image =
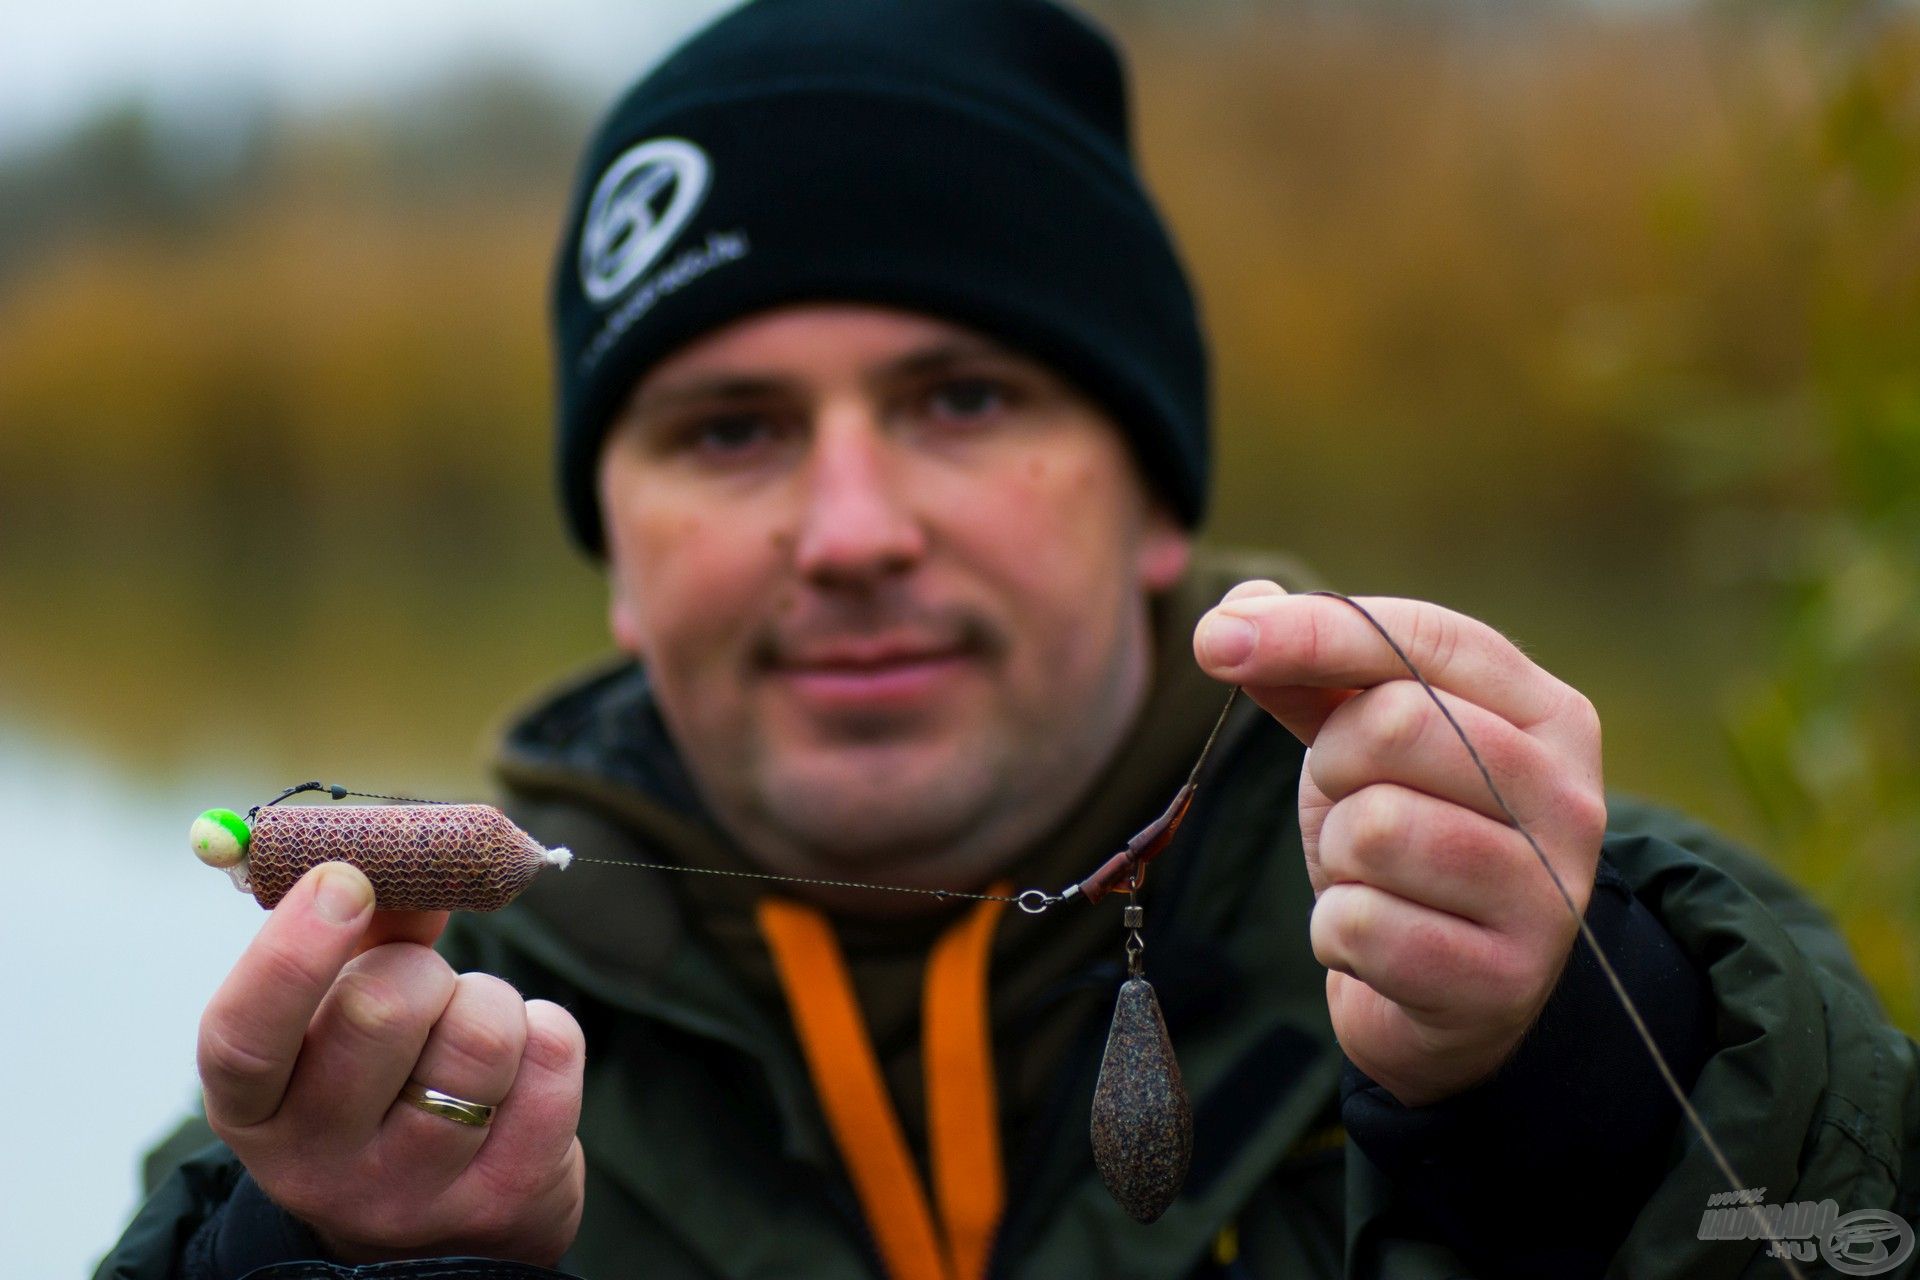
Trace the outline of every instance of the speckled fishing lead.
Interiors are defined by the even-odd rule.
[[[1092,1106],[1091,1133],[1095,1164],[1108,1190],[1130,1217],[1145,1224],[1157,1220],[1179,1194],[1188,1172],[1192,1145],[1192,1121],[1189,1101],[1153,987],[1143,978],[1134,977],[1120,988]]]

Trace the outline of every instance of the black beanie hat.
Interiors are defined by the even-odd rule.
[[[629,91],[600,126],[585,156],[554,274],[561,499],[572,534],[594,556],[605,552],[595,470],[611,420],[648,367],[700,335],[753,312],[792,302],[836,300],[896,306],[973,326],[1044,362],[1101,404],[1125,430],[1145,475],[1190,527],[1203,516],[1209,459],[1206,355],[1192,298],[1176,253],[1132,165],[1125,74],[1112,44],[1086,21],[1044,0],[754,0],[698,33]]]

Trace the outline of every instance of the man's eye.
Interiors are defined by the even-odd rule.
[[[1005,384],[995,379],[983,377],[961,377],[943,381],[930,391],[929,405],[935,415],[942,418],[964,421],[986,417],[1007,407],[1012,397]]]
[[[763,416],[752,414],[728,414],[704,419],[690,425],[682,437],[683,446],[695,454],[716,458],[729,458],[747,454],[773,441],[777,434],[773,423]]]

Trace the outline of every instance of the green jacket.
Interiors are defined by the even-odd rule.
[[[1305,927],[1311,904],[1292,799],[1303,753],[1287,732],[1244,703],[1230,723],[1193,815],[1149,885],[1147,953],[1195,1108],[1195,1161],[1185,1193],[1154,1226],[1131,1223],[1100,1186],[1088,1153],[1086,1118],[1121,954],[1118,923],[1095,914],[1057,928],[1085,939],[1073,956],[1042,955],[1053,917],[1007,922],[995,948],[994,982],[1021,990],[1017,1002],[994,1002],[997,1059],[1011,1073],[1024,1046],[1051,1042],[1054,1060],[1005,1140],[1009,1201],[993,1268],[1002,1277],[1368,1276],[1414,1278],[1477,1274],[1340,1126],[1342,1066]],[[442,947],[459,969],[483,969],[572,1010],[587,1034],[589,1053],[580,1133],[588,1156],[586,1215],[563,1268],[589,1277],[877,1277],[879,1267],[784,1015],[702,915],[714,901],[685,891],[703,877],[585,867],[546,876],[515,905],[493,917],[458,916]],[[1740,1174],[1770,1202],[1835,1200],[1841,1213],[1878,1208],[1920,1223],[1920,1071],[1914,1043],[1888,1025],[1827,921],[1779,875],[1702,828],[1639,803],[1614,803],[1604,853],[1619,886],[1662,924],[1711,989],[1710,1046],[1690,1098]],[[512,730],[502,768],[512,814],[540,839],[589,858],[710,864],[712,837],[658,743],[596,736],[631,711],[641,675],[624,668],[570,686]],[[1755,1241],[1700,1240],[1704,1210],[1727,1183],[1692,1136],[1674,1126],[1643,1176],[1651,1186],[1609,1268],[1609,1275],[1696,1277],[1782,1274]],[[175,1275],[183,1245],[235,1182],[232,1157],[218,1147],[190,1160],[161,1185],[98,1274],[120,1280]],[[1185,650],[1165,660],[1139,739],[1113,766],[1137,787],[1192,760],[1192,736],[1218,706],[1218,688],[1177,676]],[[1054,889],[1057,867],[1092,868],[1171,794],[1164,788],[1133,798],[1093,797],[1061,842],[1017,868],[1017,883]],[[1162,608],[1163,652],[1247,565],[1211,564]],[[1570,1225],[1614,1171],[1585,1164],[1574,1149],[1542,1175]],[[1156,747],[1154,717],[1177,723],[1175,748]],[[1024,958],[1050,977],[1041,986],[1016,980]],[[1507,1142],[1498,1111],[1481,1139]],[[1482,1238],[1483,1258],[1499,1257],[1499,1239]],[[1444,1175],[1450,1147],[1428,1160]]]

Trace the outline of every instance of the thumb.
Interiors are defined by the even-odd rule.
[[[1289,730],[1299,741],[1310,746],[1324,722],[1336,708],[1353,695],[1353,690],[1301,685],[1266,685],[1247,683],[1242,686],[1249,697]],[[1239,630],[1255,627],[1251,634],[1257,637],[1257,626],[1230,608],[1234,601],[1291,594],[1274,581],[1259,579],[1240,583],[1226,593],[1219,604],[1200,619],[1192,640],[1195,656],[1202,668],[1212,673],[1218,665],[1218,651],[1213,647],[1223,625]],[[1243,642],[1250,647],[1257,646],[1257,638]]]

